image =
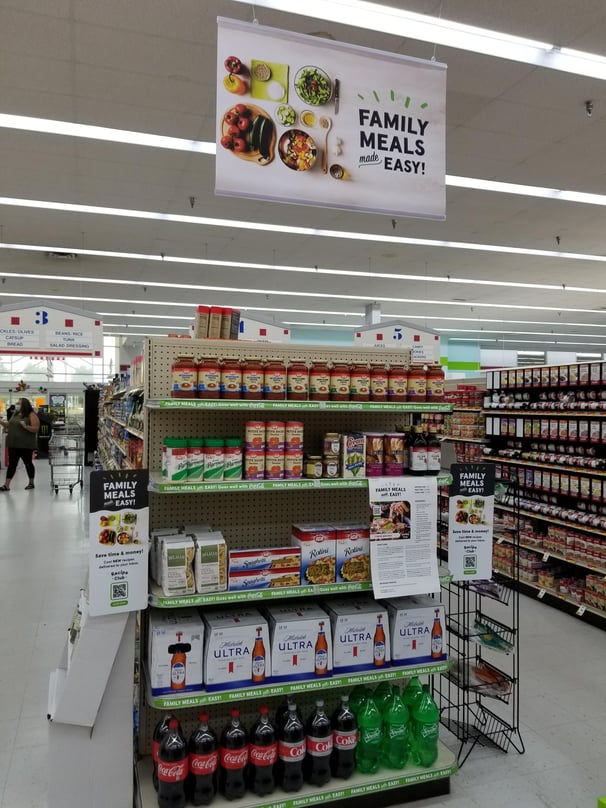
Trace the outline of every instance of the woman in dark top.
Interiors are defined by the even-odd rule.
[[[7,421],[0,421],[0,425],[6,428],[7,432],[6,440],[9,456],[9,462],[4,485],[0,487],[0,491],[9,491],[11,482],[16,470],[19,460],[23,460],[30,480],[25,490],[34,488],[35,469],[32,458],[37,442],[37,433],[41,424],[28,399],[22,398],[19,402],[18,407],[13,416]]]

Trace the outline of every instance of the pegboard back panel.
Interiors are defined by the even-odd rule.
[[[410,348],[391,351],[380,349],[345,348],[337,346],[307,346],[286,344],[254,343],[226,340],[196,340],[147,338],[145,342],[146,380],[147,398],[165,398],[170,396],[170,382],[171,366],[178,356],[191,355],[197,358],[237,359],[242,360],[257,358],[264,360],[275,358],[284,361],[298,361],[310,363],[316,361],[355,363],[365,363],[378,362],[401,365],[408,368],[410,364]]]
[[[411,417],[410,413],[324,410],[310,411],[232,411],[218,409],[197,411],[185,410],[147,410],[146,415],[149,426],[146,447],[146,464],[151,473],[161,470],[162,442],[165,437],[238,437],[244,439],[246,421],[299,421],[304,423],[304,453],[322,454],[323,436],[329,432],[342,433],[360,431],[385,432],[400,431],[399,427],[405,426],[410,423]]]

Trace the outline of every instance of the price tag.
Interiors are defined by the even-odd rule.
[[[541,588],[538,593],[537,597],[538,599],[542,599],[544,596],[546,592],[545,588]]]
[[[497,540],[497,544],[499,545],[503,544],[505,538],[501,537]]]
[[[549,556],[550,557],[548,552],[545,552],[542,558],[543,563],[544,562],[546,562],[549,560]]]
[[[584,614],[586,610],[586,606],[584,605],[580,605],[578,609],[576,611],[576,615],[580,617]]]

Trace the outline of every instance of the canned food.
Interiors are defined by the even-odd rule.
[[[293,421],[287,421],[285,425],[285,450],[296,450],[301,451],[303,447],[303,442],[304,426],[303,422]]]
[[[301,479],[303,472],[303,455],[302,451],[296,450],[290,450],[285,452],[284,457],[284,477],[287,479]]]
[[[265,440],[267,451],[283,451],[285,446],[285,422],[277,421],[268,421],[265,426]]]
[[[265,455],[265,479],[283,479],[285,470],[285,460],[284,451],[268,450]]]
[[[265,451],[246,450],[244,458],[244,467],[245,479],[250,480],[262,480],[265,476]]]
[[[264,451],[266,446],[266,426],[264,421],[248,421],[245,426],[245,447],[247,450]]]

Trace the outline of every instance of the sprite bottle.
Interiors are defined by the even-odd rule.
[[[436,761],[438,754],[439,722],[439,710],[431,695],[429,685],[423,685],[421,698],[413,709],[412,718],[412,740],[411,749],[414,762],[418,765],[429,767]]]
[[[382,718],[378,708],[373,698],[368,697],[357,714],[359,735],[355,753],[356,769],[363,773],[374,773],[378,770],[380,759],[382,740]]]
[[[360,684],[355,686],[352,690],[349,697],[349,704],[350,708],[354,713],[357,716],[361,709],[364,703],[370,695],[369,689],[365,686]]]
[[[373,698],[381,714],[383,713],[386,706],[391,700],[392,696],[392,685],[387,681],[383,681],[378,684],[373,693]]]
[[[418,677],[414,676],[409,681],[403,692],[403,702],[408,709],[411,716],[414,708],[421,698],[422,692],[422,686]]]
[[[383,737],[381,753],[381,762],[385,767],[393,769],[402,769],[406,764],[408,757],[409,731],[409,712],[402,700],[398,687],[394,685],[390,699],[387,703],[383,712]]]

